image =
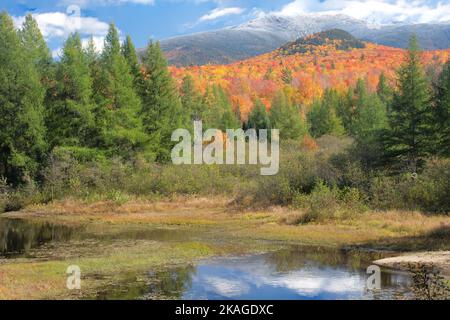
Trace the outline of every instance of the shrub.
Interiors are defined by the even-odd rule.
[[[372,180],[370,188],[371,202],[370,200],[371,207],[381,209],[396,209],[419,210],[432,213],[446,213],[450,212],[450,186],[448,182],[450,179],[450,160],[429,160],[423,171],[416,176],[409,174],[404,174],[396,176],[392,176],[380,175]]]
[[[304,224],[312,222],[322,221],[328,219],[333,218],[339,206],[338,202],[338,198],[335,189],[330,189],[324,182],[320,181],[315,186],[310,195],[300,194],[296,195],[293,202],[294,207],[300,208],[306,210],[300,222]]]
[[[341,190],[336,187],[331,188],[326,185],[323,181],[319,181],[315,186],[311,194],[297,194],[294,198],[293,203],[293,207],[305,210],[304,214],[299,220],[300,223],[306,224],[306,223],[322,221],[330,219],[350,218],[356,214],[360,214],[366,210],[366,207],[364,203],[364,198],[360,191],[354,188],[346,188]]]

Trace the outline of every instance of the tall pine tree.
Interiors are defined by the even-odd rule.
[[[182,127],[187,127],[188,117],[183,111],[178,91],[168,69],[168,65],[160,46],[158,42],[150,42],[147,49],[143,62],[143,66],[145,71],[144,78],[141,88],[141,93],[143,101],[141,114],[144,122],[144,128],[146,132],[150,137],[154,152],[158,161],[169,161],[171,150],[174,144],[171,140],[172,131]]]
[[[430,87],[422,67],[420,50],[418,44],[417,39],[414,35],[410,41],[409,50],[404,65],[397,71],[398,83],[398,88],[394,95],[392,107],[389,113],[389,120],[390,128],[386,137],[387,158],[396,163],[398,167],[415,172],[420,168],[424,157],[429,153],[430,147],[434,144],[431,140],[432,119],[431,118],[431,102]]]
[[[273,99],[269,115],[271,126],[274,129],[280,130],[280,138],[285,139],[298,139],[306,133],[306,126],[303,122],[299,111],[286,96],[285,91],[280,90]]]
[[[126,60],[131,70],[131,72],[134,78],[134,83],[137,85],[139,82],[141,77],[139,61],[135,47],[130,36],[127,36],[122,46],[122,53]]]
[[[88,59],[83,50],[81,40],[79,34],[71,34],[64,45],[60,63],[58,65],[56,73],[56,95],[52,104],[47,120],[49,141],[52,147],[56,146],[73,147],[84,147],[92,145],[96,138],[92,136],[94,128],[94,121],[92,97],[92,82],[90,66]]]
[[[184,112],[188,114],[191,121],[196,120],[203,120],[203,115],[204,109],[202,105],[202,97],[196,88],[193,77],[189,73],[183,79],[181,87],[181,102]]]
[[[441,155],[448,157],[450,156],[450,60],[444,66],[443,70],[436,85],[436,104],[434,112],[435,126],[435,147],[434,154]]]
[[[130,66],[125,58],[122,54],[119,36],[117,29],[114,24],[111,24],[107,35],[105,41],[104,49],[101,58],[101,65],[102,69],[97,90],[97,102],[96,117],[97,125],[101,132],[102,139],[100,141],[100,145],[108,150],[111,155],[119,155],[125,158],[131,157],[138,153],[142,153],[148,157],[152,157],[148,146],[148,136],[144,133],[142,123],[138,115],[141,108],[141,101],[136,91]]]
[[[52,58],[51,53],[43,36],[36,21],[30,13],[25,18],[23,25],[19,33],[23,44],[26,49],[26,53],[29,57],[35,64],[38,71],[42,79],[47,82],[49,75],[52,63]]]
[[[317,138],[321,136],[326,134],[338,136],[342,135],[345,131],[341,121],[336,114],[337,109],[339,104],[339,95],[335,90],[327,89],[324,94],[322,101],[317,101],[313,103],[311,110],[308,115],[308,120],[310,124],[310,132],[312,136]]]
[[[266,106],[259,100],[256,100],[255,105],[249,116],[247,124],[247,128],[250,129],[256,129],[257,131],[263,129],[270,129],[271,127],[270,119],[268,115],[266,110]]]
[[[38,171],[40,162],[46,149],[45,138],[45,130],[43,120],[43,103],[45,91],[41,83],[39,74],[36,68],[36,63],[27,52],[28,48],[24,47],[9,15],[5,12],[0,14],[0,134],[0,176],[6,177],[10,183],[16,184],[21,183],[23,178],[27,175],[32,176]]]

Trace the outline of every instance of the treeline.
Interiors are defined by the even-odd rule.
[[[219,86],[212,86],[203,97],[198,94],[190,77],[185,77],[181,90],[181,96],[168,70],[166,62],[158,42],[150,42],[141,63],[130,36],[121,44],[117,28],[111,23],[101,54],[95,46],[92,38],[85,47],[78,33],[70,35],[63,45],[60,61],[54,61],[36,22],[31,15],[27,16],[21,30],[16,30],[10,16],[3,12],[0,16],[0,117],[0,175],[13,185],[19,184],[27,178],[37,178],[41,168],[45,166],[52,155],[68,155],[80,161],[99,161],[113,157],[120,157],[125,160],[140,158],[150,161],[166,162],[170,157],[172,131],[181,127],[192,127],[192,119],[204,119],[206,125],[216,128],[229,128],[240,127],[239,117],[232,111],[231,105],[224,91]]]
[[[311,134],[316,138],[326,134],[339,136],[344,134],[353,137],[356,143],[355,151],[360,157],[361,161],[370,167],[384,166],[397,171],[416,173],[423,165],[427,157],[434,156],[448,157],[450,153],[449,129],[450,125],[450,61],[445,64],[441,70],[432,70],[433,77],[426,73],[424,68],[421,64],[420,52],[416,38],[412,36],[409,50],[403,66],[397,71],[397,84],[395,88],[390,87],[384,74],[380,75],[378,87],[376,92],[369,92],[365,80],[359,80],[355,88],[350,88],[346,94],[340,95],[333,89],[327,89],[322,99],[314,103],[308,115]]]
[[[71,157],[81,162],[98,161],[119,157],[125,161],[141,158],[150,162],[168,162],[173,145],[171,134],[176,128],[191,128],[193,120],[202,120],[205,128],[217,128],[222,130],[238,128],[279,128],[283,139],[296,139],[307,133],[307,125],[300,115],[300,108],[292,103],[284,92],[280,92],[274,100],[269,114],[261,101],[256,101],[254,110],[246,120],[241,119],[239,106],[233,107],[227,94],[221,86],[213,84],[201,95],[192,77],[187,75],[178,89],[168,70],[168,65],[158,42],[150,42],[140,62],[132,39],[128,36],[121,44],[117,28],[111,23],[101,54],[97,49],[92,38],[85,46],[78,33],[71,34],[64,43],[59,61],[54,60],[36,22],[31,15],[27,16],[21,30],[16,30],[10,16],[4,12],[0,16],[0,38],[2,45],[0,53],[0,118],[2,130],[0,134],[0,177],[4,177],[11,185],[19,185],[29,179],[40,179],[39,174],[49,163],[52,157]]]
[[[390,87],[385,76],[381,74],[377,92],[370,92],[365,81],[361,80],[344,95],[328,88],[322,97],[306,108],[293,103],[288,85],[274,97],[269,112],[263,103],[257,99],[248,119],[242,119],[239,106],[233,106],[224,89],[218,85],[210,85],[203,94],[196,88],[194,79],[189,75],[185,76],[179,89],[172,78],[159,43],[151,41],[140,60],[130,36],[121,43],[117,28],[111,23],[101,54],[95,47],[93,39],[85,46],[78,33],[70,35],[63,46],[59,62],[53,59],[36,22],[31,15],[27,16],[21,29],[17,31],[8,13],[1,13],[0,19],[0,177],[6,178],[9,184],[20,185],[28,179],[39,180],[43,169],[48,167],[54,158],[70,157],[80,162],[100,162],[117,157],[125,161],[168,162],[173,144],[171,134],[177,127],[191,128],[193,120],[203,120],[205,128],[218,128],[224,130],[230,128],[280,129],[281,140],[297,140],[307,134],[317,138],[325,135],[350,136],[356,141],[354,152],[365,165],[371,167],[388,166],[398,170],[418,171],[428,156],[435,155],[449,157],[450,62],[435,72],[440,75],[430,80],[421,64],[418,43],[413,37],[407,59],[398,73],[398,86]],[[282,78],[287,83],[292,82],[292,75],[287,69]]]

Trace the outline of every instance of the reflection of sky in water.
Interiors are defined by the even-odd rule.
[[[367,299],[374,298],[366,290],[366,283],[367,275],[362,271],[357,271],[341,267],[327,267],[311,264],[307,264],[294,271],[280,272],[262,256],[255,256],[246,258],[227,260],[220,260],[199,265],[195,274],[192,279],[192,284],[183,295],[183,299]],[[389,287],[385,288],[388,293],[396,284],[407,284],[407,277],[393,274]]]

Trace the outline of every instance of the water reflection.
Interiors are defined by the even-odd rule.
[[[167,241],[187,241],[196,238],[190,230],[165,228],[148,228],[141,226],[118,226],[92,225],[88,227],[83,225],[74,226],[47,222],[31,221],[25,219],[5,218],[0,218],[0,257],[16,257],[27,253],[32,249],[38,248],[46,243],[55,242],[63,243],[73,240],[81,241],[86,240],[115,241],[113,240],[144,240]]]
[[[100,298],[111,299],[123,298],[144,299],[223,299],[227,300],[240,299],[295,299],[401,299],[409,297],[411,280],[408,275],[383,271],[381,278],[382,291],[370,291],[366,289],[366,281],[368,276],[365,271],[371,260],[373,254],[309,247],[292,247],[274,253],[234,258],[226,258],[203,262],[196,266],[180,267],[161,272],[152,272],[148,274],[147,282],[141,282],[137,291],[133,282],[123,282],[120,286],[124,292],[123,296],[117,295],[118,291],[111,287],[104,290],[112,294],[103,294]],[[131,286],[133,292],[139,292],[137,296],[130,297],[130,291],[125,294],[125,286]]]
[[[70,240],[76,230],[75,228],[63,225],[57,225],[49,223],[35,223],[27,222],[21,219],[10,219],[0,218],[0,256],[13,256],[24,253],[30,250],[49,242],[56,241],[62,242]]]
[[[370,264],[363,255],[343,251],[317,248],[296,247],[270,254],[214,261],[200,264],[197,268],[191,284],[183,295],[183,299],[396,299],[407,295],[411,281],[408,275],[396,273],[382,272],[381,281],[382,290],[373,292],[366,289],[367,276],[365,267]]]

